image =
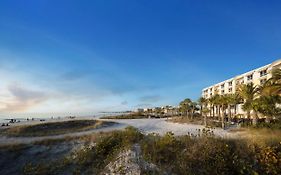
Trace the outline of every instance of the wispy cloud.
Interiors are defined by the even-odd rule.
[[[11,99],[7,102],[1,102],[2,106],[0,109],[1,112],[23,112],[47,100],[48,99],[47,94],[44,93],[44,92],[27,89],[15,84],[14,85],[10,85],[8,88],[8,90],[11,95]]]

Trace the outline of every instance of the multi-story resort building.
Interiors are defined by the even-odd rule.
[[[255,85],[261,85],[272,76],[271,73],[273,69],[277,68],[281,68],[281,59],[277,60],[272,63],[253,70],[248,72],[234,77],[224,81],[211,86],[203,89],[202,92],[202,97],[206,98],[207,99],[215,95],[216,94],[221,95],[228,94],[232,94],[236,92],[238,88],[239,85],[244,84],[252,83]],[[242,110],[241,105],[238,105],[236,111],[237,114],[241,115],[245,115],[245,112]]]

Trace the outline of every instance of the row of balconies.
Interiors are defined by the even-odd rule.
[[[221,94],[221,95],[230,93],[234,93],[237,85],[244,84],[252,83],[254,79],[254,76],[256,80],[257,75],[253,76],[255,75],[253,74],[257,72],[253,72],[251,73],[235,79],[229,80],[231,81],[221,83],[220,85],[216,85],[210,88],[203,91],[203,96],[206,97],[211,96],[215,94]],[[265,69],[266,70],[259,71],[259,83],[260,85],[264,83],[267,79],[267,70]],[[257,81],[254,83],[257,84]],[[235,83],[235,87],[234,85]]]

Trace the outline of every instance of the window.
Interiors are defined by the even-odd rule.
[[[264,70],[260,71],[260,77],[266,76],[267,74],[267,70]]]
[[[232,81],[227,84],[230,86],[232,86]]]
[[[222,89],[221,94],[224,94],[225,91],[223,90]]]
[[[244,78],[240,78],[242,79],[236,80],[236,85],[244,84]]]
[[[237,86],[238,85],[244,84],[244,80],[241,80],[237,82]]]
[[[221,88],[224,88],[224,84],[223,85],[222,83]]]
[[[232,91],[232,88],[229,88],[229,93],[233,92]]]
[[[253,79],[253,74],[248,76],[247,75],[247,80],[250,81]]]

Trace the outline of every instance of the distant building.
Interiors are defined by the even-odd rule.
[[[144,109],[140,108],[136,110],[138,111],[136,112],[143,113],[144,111]]]

